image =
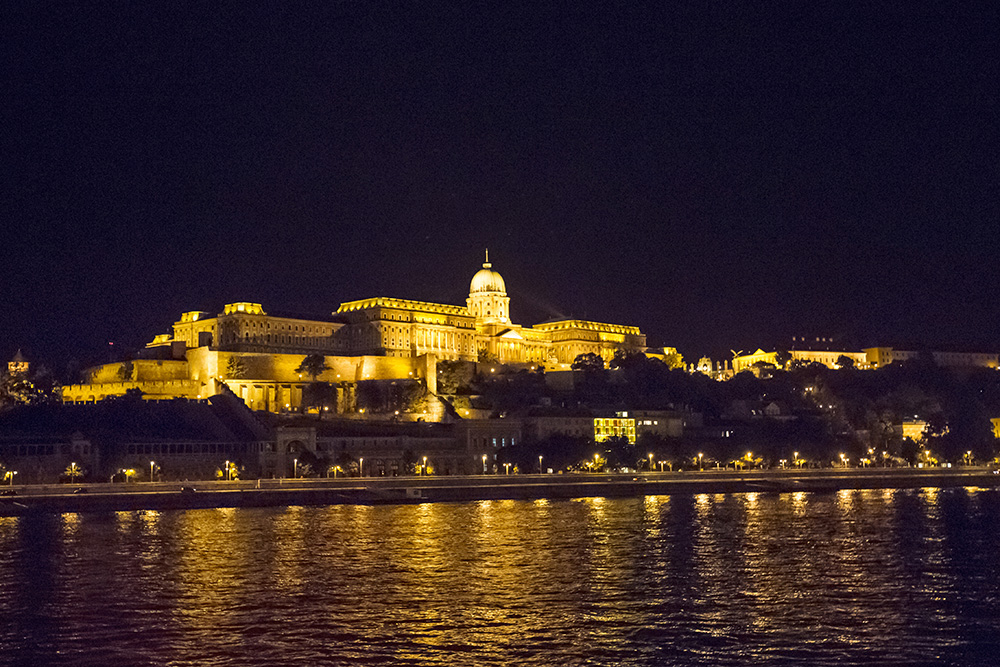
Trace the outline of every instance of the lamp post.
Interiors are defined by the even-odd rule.
[[[359,477],[363,477],[363,457],[359,457]]]
[[[296,458],[294,459],[293,460],[293,478],[297,480],[297,458]]]
[[[649,452],[648,456],[649,462],[649,471],[652,472],[653,470],[653,454]]]
[[[538,459],[539,463],[539,474],[544,474],[543,471],[542,463],[543,457],[542,455],[539,455]]]
[[[150,482],[154,482],[154,469],[155,463],[154,461],[150,461]]]
[[[483,470],[483,474],[487,474],[487,465],[486,467],[487,455],[485,454],[482,455]]]
[[[426,477],[427,471],[427,467],[426,469],[427,463],[427,457],[425,456],[424,455],[423,460],[422,475]]]
[[[594,458],[594,467],[596,473],[598,466],[599,457],[598,453],[595,453]]]
[[[227,459],[225,462],[225,474],[224,476],[227,481],[231,480],[230,479],[230,463]]]
[[[665,461],[661,460],[658,462],[660,469],[661,474],[663,471],[663,467],[665,463]]]
[[[510,463],[508,462],[506,462],[503,464],[505,468],[505,475],[509,475],[509,471]]]
[[[703,471],[702,459],[703,461],[703,453],[699,451],[698,457],[699,467],[699,471]]]
[[[801,465],[799,461],[799,454],[797,451],[793,453],[793,462],[796,467],[801,467]]]
[[[17,471],[8,471],[6,475],[10,481],[9,482],[9,486],[13,487],[14,477],[17,473]]]

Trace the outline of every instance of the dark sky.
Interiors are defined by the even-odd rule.
[[[262,9],[239,3],[8,3],[0,10],[3,98],[0,179],[4,265],[0,311],[0,355],[19,348],[57,368],[73,355],[86,364],[106,354],[108,340],[123,348],[141,346],[189,309],[218,310],[224,303],[248,299],[275,311],[327,314],[346,300],[382,295],[462,304],[486,246],[506,281],[514,320],[527,325],[558,314],[639,325],[654,345],[675,345],[688,358],[786,342],[792,335],[833,336],[849,345],[927,345],[993,351],[1000,349],[998,154],[998,15],[992,4],[899,2],[675,3],[353,2],[269,3]]]

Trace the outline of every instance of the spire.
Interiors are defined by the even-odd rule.
[[[485,261],[483,265],[483,267],[488,269],[491,268],[491,264],[489,260],[488,248],[486,248],[485,253]]]

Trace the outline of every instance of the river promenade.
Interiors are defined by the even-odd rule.
[[[184,509],[226,507],[262,507],[292,505],[379,504],[514,499],[605,497],[634,497],[648,495],[760,492],[769,493],[808,492],[829,492],[845,489],[948,487],[1000,487],[1000,477],[992,467],[776,470],[738,472],[723,470],[625,474],[552,474],[536,475],[416,476],[381,478],[285,479],[185,482],[136,482],[125,484],[26,485],[13,487],[17,495],[0,497],[0,517],[39,512],[124,511],[146,509]]]

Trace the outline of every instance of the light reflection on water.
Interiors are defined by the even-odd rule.
[[[673,665],[994,664],[1000,606],[998,580],[1000,493],[993,489],[911,490],[677,495],[627,499],[586,498],[575,501],[484,501],[472,503],[107,513],[0,519],[0,617],[14,620],[0,626],[0,664],[300,664],[304,662],[422,664],[592,664]]]

